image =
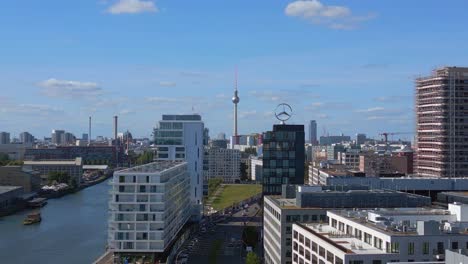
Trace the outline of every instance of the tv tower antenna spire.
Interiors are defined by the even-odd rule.
[[[239,103],[240,99],[238,95],[238,76],[237,67],[236,65],[235,71],[234,96],[232,97],[232,101],[234,104],[234,134],[233,136],[234,142],[232,142],[232,145],[236,145],[239,144],[238,139],[238,129],[237,110],[237,104]]]

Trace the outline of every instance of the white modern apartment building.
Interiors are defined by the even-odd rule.
[[[203,171],[204,175],[204,180],[207,181],[213,178],[222,178],[224,183],[234,183],[235,181],[240,179],[240,170],[241,154],[239,150],[235,149],[228,149],[218,148],[206,148],[205,151]]]
[[[193,212],[194,220],[200,219],[202,210],[203,198],[203,163],[204,147],[203,143],[204,133],[204,125],[200,115],[195,114],[191,115],[163,115],[158,127],[154,129],[155,142],[157,149],[157,160],[164,160],[187,161],[188,171],[190,178],[190,199],[193,206]]]
[[[449,210],[425,208],[403,208],[389,209],[327,211],[328,224],[308,224],[294,223],[293,228],[293,263],[300,263],[309,264],[313,263],[354,264],[380,264],[392,262],[422,262],[443,261],[445,257],[445,249],[451,250],[466,249],[468,245],[468,237],[467,233],[468,223],[468,205],[460,204],[449,204]]]
[[[429,197],[399,192],[383,190],[349,190],[337,191],[324,186],[283,186],[283,194],[280,196],[264,196],[264,240],[265,264],[292,264],[292,225],[297,222],[304,223],[314,223],[327,222],[327,211],[336,208],[349,208],[408,207],[431,206],[431,201]]]
[[[108,242],[109,250],[119,254],[133,253],[154,254],[164,252],[173,240],[177,238],[178,233],[190,217],[189,189],[190,181],[187,169],[188,163],[181,161],[159,161],[115,172],[111,184],[110,199],[109,203],[110,217],[108,225]]]
[[[250,172],[251,179],[252,181],[256,181],[260,182],[262,181],[263,167],[263,161],[262,157],[251,156],[249,159],[250,159],[250,166],[251,174]]]

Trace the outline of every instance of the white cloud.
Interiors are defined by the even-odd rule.
[[[3,113],[15,114],[24,115],[35,115],[33,116],[42,115],[48,115],[61,113],[65,112],[63,110],[58,108],[47,105],[35,104],[14,104],[0,108],[0,112]]]
[[[121,115],[125,115],[134,114],[135,112],[135,111],[128,109],[124,109],[120,111],[119,114]]]
[[[157,7],[153,1],[135,0],[118,0],[118,1],[107,9],[107,13],[108,12],[112,14],[134,14],[146,12],[157,12],[159,11]]]
[[[176,83],[174,82],[164,81],[160,81],[159,84],[159,86],[166,87],[175,87],[176,85]]]
[[[102,94],[102,90],[97,83],[91,82],[82,82],[76,81],[60,80],[52,78],[39,83],[37,84],[42,88],[41,90],[42,94],[51,97],[76,98],[79,97],[93,97]]]
[[[383,111],[386,109],[382,107],[374,107],[370,108],[357,110],[354,112],[361,113],[370,113]]]
[[[175,98],[159,97],[151,97],[147,98],[147,101],[151,103],[173,103],[179,101]]]
[[[330,28],[335,29],[353,29],[361,22],[369,20],[375,17],[375,15],[371,14],[364,16],[354,16],[351,9],[345,6],[340,6],[326,5],[317,0],[299,0],[288,4],[285,10],[285,15],[293,17],[298,17],[312,22],[312,23],[325,25]]]

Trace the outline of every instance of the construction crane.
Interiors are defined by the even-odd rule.
[[[411,134],[415,134],[412,132],[383,132],[379,134],[379,135],[384,137],[385,141],[386,144],[388,142],[388,138],[389,134],[391,136],[396,135]]]

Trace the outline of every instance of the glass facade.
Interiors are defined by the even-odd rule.
[[[281,194],[281,184],[304,184],[304,171],[305,153],[304,144],[305,142],[304,125],[274,125],[273,131],[269,131],[264,134],[263,145],[263,194],[270,195],[277,195]]]

